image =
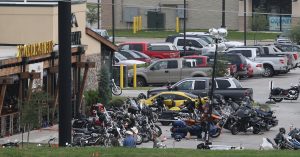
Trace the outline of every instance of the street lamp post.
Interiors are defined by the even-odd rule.
[[[112,0],[112,42],[115,43],[115,2],[116,1]]]
[[[97,3],[97,20],[98,18],[97,23],[97,28],[100,29],[100,13],[99,9],[100,11],[99,6],[99,1],[101,0],[98,0]]]
[[[225,0],[222,0],[222,23],[221,28],[225,28],[226,27],[225,22]]]
[[[211,143],[209,140],[209,136],[210,124],[212,115],[213,105],[213,97],[215,86],[215,74],[217,62],[218,44],[221,39],[227,36],[227,31],[225,28],[221,28],[217,29],[213,28],[209,30],[210,34],[215,37],[216,48],[214,54],[214,60],[212,72],[212,76],[211,87],[209,95],[210,102],[209,103],[209,109],[207,115],[207,119],[208,121],[206,129],[205,146],[211,145]]]
[[[183,54],[186,55],[186,0],[184,0],[184,21],[183,25],[184,37],[183,53],[184,52]]]
[[[246,42],[247,37],[246,34],[246,28],[247,30],[246,23],[246,0],[244,0],[244,45],[245,47],[247,43]]]

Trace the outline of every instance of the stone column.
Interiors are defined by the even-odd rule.
[[[239,20],[239,31],[243,31],[244,29],[244,0],[239,0],[239,10],[238,14]],[[246,4],[247,2],[246,7],[246,11],[247,15],[246,13],[247,18],[246,20],[247,26],[247,30],[251,30],[250,23],[249,23],[251,19],[252,15],[252,0],[245,0],[247,1]]]
[[[292,0],[292,27],[297,25],[300,21],[300,9],[299,11],[300,5],[300,0],[295,1],[293,0]]]

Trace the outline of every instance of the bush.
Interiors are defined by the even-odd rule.
[[[108,104],[109,107],[122,107],[124,105],[124,101],[122,99],[119,98],[111,100]]]
[[[110,75],[108,69],[104,64],[101,68],[101,72],[100,70],[99,74],[100,72],[99,81],[98,93],[99,97],[99,102],[105,105],[107,105],[111,99],[112,97],[112,95],[110,85]]]
[[[100,102],[99,92],[96,90],[88,90],[90,91],[86,91],[84,94],[84,98],[86,107],[86,109],[85,113],[89,113],[89,109],[90,109],[92,105],[97,103]]]

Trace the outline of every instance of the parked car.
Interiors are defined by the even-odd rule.
[[[139,51],[149,56],[149,57],[161,59],[168,58],[178,58],[180,57],[180,53],[176,46],[170,43],[157,43],[139,42],[126,42],[128,43],[123,43],[119,44],[119,49],[124,50],[134,50]]]
[[[183,58],[187,59],[186,60],[190,59],[194,59],[196,62],[196,67],[207,67],[208,65],[208,57],[206,56],[192,55],[190,56],[184,56]]]
[[[190,56],[184,56],[183,58],[187,59],[185,60],[192,62],[189,60],[195,60],[195,66],[198,67],[208,67],[212,65],[210,64],[209,64],[208,60],[209,60],[208,56],[203,56],[194,55]],[[235,64],[229,63],[228,62],[228,67],[230,72],[229,73],[231,76],[236,77],[237,75],[237,66]]]
[[[163,87],[155,88],[152,89],[147,91],[147,96],[150,97],[164,91],[180,91],[194,94],[198,96],[198,95],[202,97],[204,96],[208,96],[209,93],[211,89],[211,78],[205,77],[195,77],[191,78],[186,78],[179,81],[173,85],[171,86],[167,86]],[[253,89],[251,88],[243,88],[239,81],[234,78],[222,77],[218,78],[216,78],[216,89],[214,90],[214,94],[219,94],[223,95],[225,99],[229,99],[230,98],[238,101],[242,100],[245,96],[249,96],[251,99],[253,96]]]
[[[185,44],[185,49],[189,51],[197,51],[203,53],[210,52],[214,52],[216,48],[216,46],[214,43],[213,45],[208,43],[202,39],[198,37],[186,37],[185,43],[184,41],[184,37],[182,36],[178,36],[180,37],[175,37],[173,43],[176,47],[177,46],[180,51],[183,52],[184,46],[184,42]],[[185,55],[187,54],[183,54],[181,56]]]
[[[175,107],[181,106],[184,102],[188,100],[191,101],[197,102],[199,97],[193,94],[177,91],[167,91],[165,92],[158,93],[154,95],[153,95],[147,99],[141,100],[140,103],[146,105],[152,105],[155,99],[159,97],[162,97],[164,101],[164,104],[170,108],[173,105],[177,106]]]
[[[187,64],[191,64],[186,62],[184,58],[175,58],[171,59],[162,59],[155,61],[147,67],[145,68],[138,68],[136,72],[137,76],[137,86],[145,86],[149,84],[161,84],[174,83],[186,77],[204,77],[211,71],[211,67],[200,67],[202,68],[188,66]],[[132,83],[133,74],[133,70],[129,70],[128,74],[128,78],[131,83]]]
[[[240,54],[221,53],[219,54],[218,55],[218,59],[224,60],[229,62],[237,67],[236,77],[238,78],[242,78],[247,77],[247,63],[244,56]],[[214,58],[214,53],[209,53],[211,54],[205,54],[205,56],[208,56],[210,64],[213,64]]]
[[[291,44],[276,44],[276,47],[279,48],[285,52],[298,52],[299,55],[300,50],[300,46],[299,45]]]
[[[131,50],[119,50],[121,51],[117,51],[128,59],[132,60],[136,60],[143,61],[147,63],[151,63],[151,58],[148,56],[144,56],[140,54],[143,54],[137,51]]]
[[[102,29],[97,29],[93,28],[92,30],[100,35],[110,41],[112,41],[112,37],[110,36],[109,35],[107,31],[108,30]]]
[[[279,37],[281,38],[277,38],[275,42],[275,44],[292,44],[292,42],[289,38],[283,37]]]
[[[287,62],[288,60],[286,55],[262,55],[259,53],[258,52],[256,48],[229,48],[227,51],[227,53],[236,54],[241,54],[249,59],[263,64],[265,71],[263,74],[263,76],[267,77],[271,77],[275,74],[280,73],[284,73],[288,72],[288,67]]]
[[[130,60],[128,59],[124,56],[118,52],[115,52],[114,55],[114,59],[115,65],[120,65],[122,64],[128,66],[133,66],[134,64],[139,65],[144,65],[147,63],[142,61],[136,60]]]
[[[248,73],[248,77],[257,76],[262,76],[264,72],[263,64],[262,63],[258,63],[247,58],[246,59],[247,63],[249,67]],[[250,73],[249,71],[250,69]]]

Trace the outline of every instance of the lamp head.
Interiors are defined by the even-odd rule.
[[[223,38],[224,37],[226,37],[228,33],[227,29],[223,28],[219,28],[218,31],[218,35]]]
[[[209,29],[209,31],[210,35],[214,36],[218,35],[218,30],[214,28],[213,28]]]

